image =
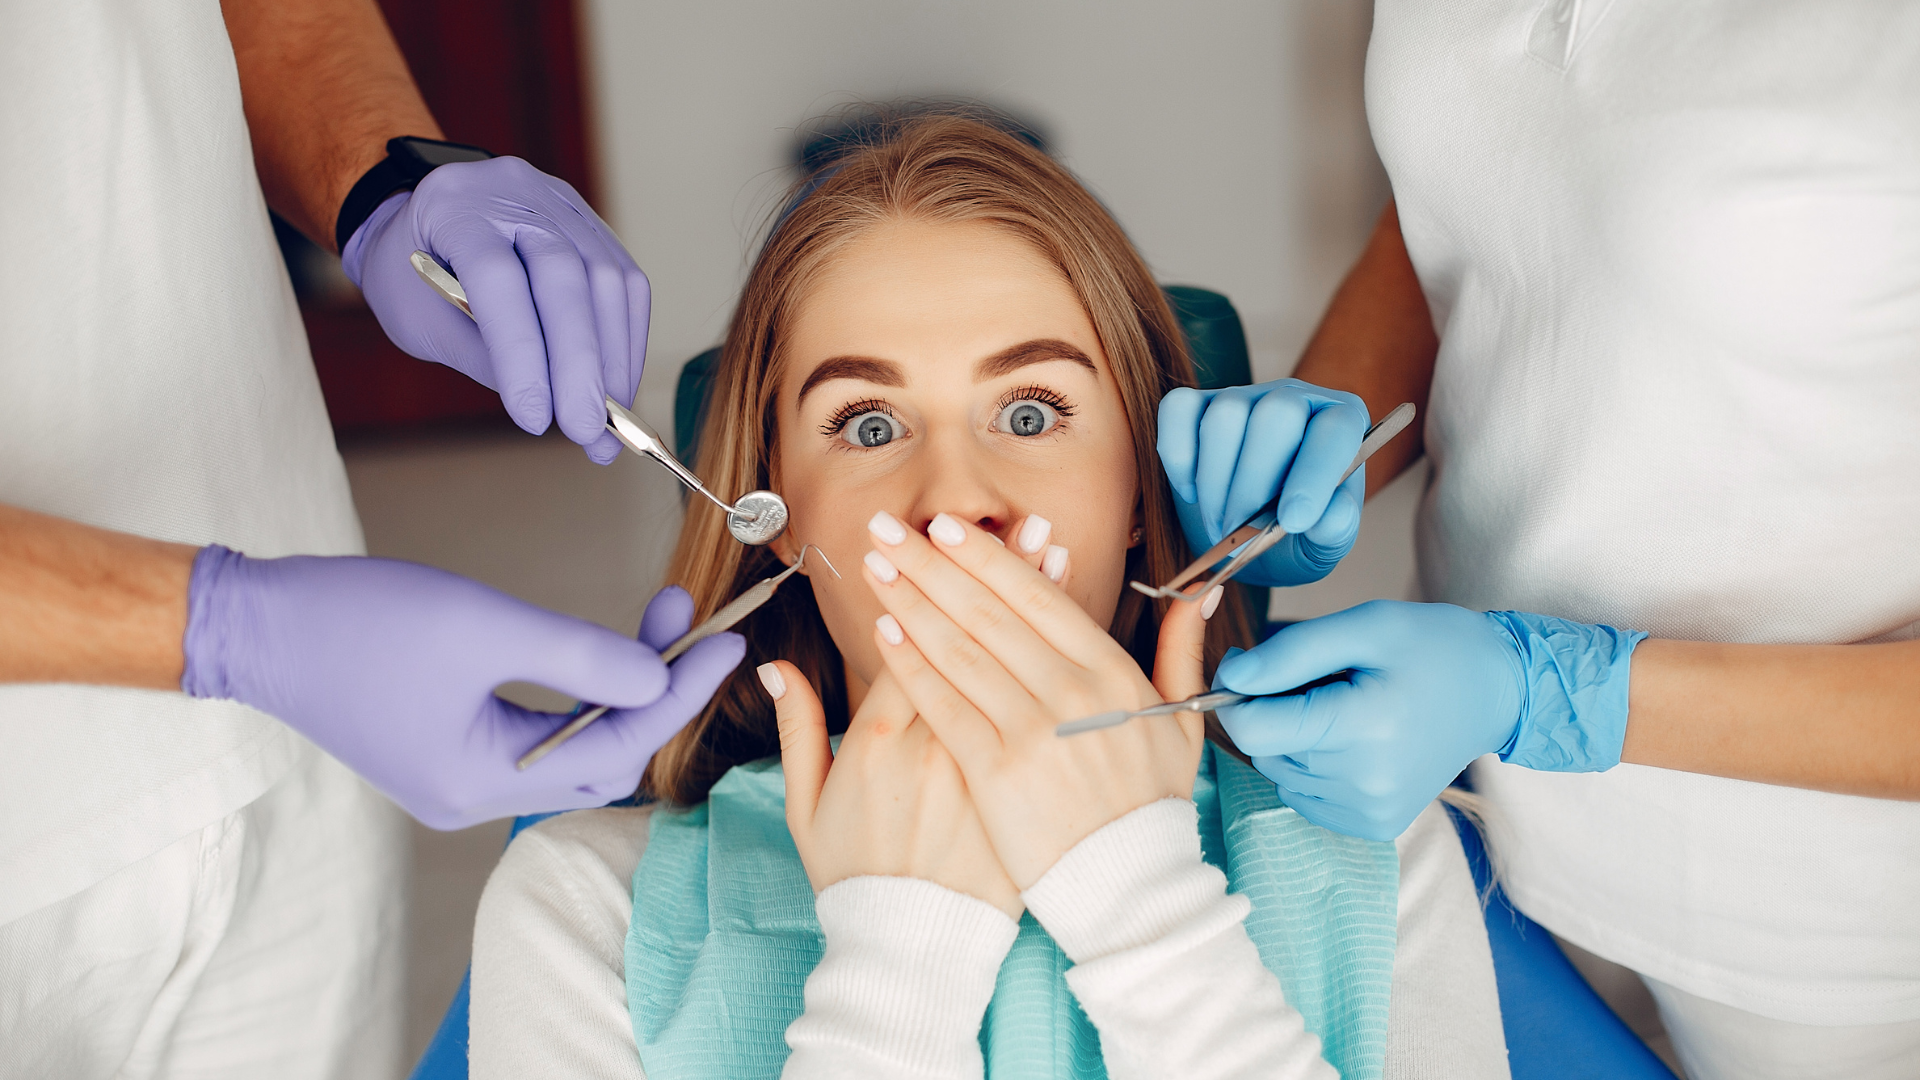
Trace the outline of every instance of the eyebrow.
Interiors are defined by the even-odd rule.
[[[891,361],[859,356],[838,356],[824,361],[810,372],[800,387],[797,400],[802,403],[812,389],[821,384],[836,379],[853,379],[891,387],[905,387],[906,380],[901,366]]]
[[[1090,372],[1098,373],[1095,364],[1083,351],[1071,344],[1058,339],[1037,339],[1015,345],[983,359],[975,365],[974,380],[979,382],[1005,375],[1031,364],[1057,360],[1066,360],[1082,365]]]
[[[1032,364],[1064,359],[1076,363],[1097,374],[1097,367],[1084,351],[1060,339],[1035,339],[1012,346],[976,362],[973,381],[980,382],[1003,376]],[[892,361],[862,356],[840,356],[827,359],[813,369],[804,380],[798,392],[798,400],[802,401],[818,385],[836,379],[853,379],[890,387],[902,387],[907,384],[901,365]]]

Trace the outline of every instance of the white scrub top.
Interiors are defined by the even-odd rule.
[[[195,544],[217,541],[258,556],[359,553],[362,540],[295,304],[253,167],[234,60],[217,0],[62,0],[54,4],[9,0],[0,13],[0,374],[0,501],[117,530]],[[0,923],[65,897],[252,801],[311,748],[277,721],[233,702],[193,701],[182,694],[56,685],[0,686]]]
[[[1442,338],[1425,433],[1434,472],[1417,527],[1421,579],[1428,597],[1476,608],[1531,610],[1691,640],[1828,643],[1911,637],[1920,618],[1920,3],[1836,0],[1378,0],[1367,69],[1368,115],[1398,203],[1402,230]],[[1566,939],[1694,994],[1784,1021],[1868,1025],[1920,1018],[1920,804],[1831,795],[1624,765],[1603,774],[1541,774],[1487,760],[1473,775],[1500,812],[1494,838],[1518,906]]]

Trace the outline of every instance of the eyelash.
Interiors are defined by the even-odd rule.
[[[898,417],[888,403],[879,399],[866,399],[844,405],[831,414],[827,421],[822,424],[820,430],[822,435],[831,438],[839,436],[850,421],[858,416],[871,412],[879,412],[898,422]]]
[[[1037,401],[1051,407],[1063,423],[1074,414],[1074,409],[1064,396],[1050,388],[1038,385],[1029,385],[1011,390],[1002,396],[994,407],[993,411],[995,415],[1016,402],[1026,400]]]

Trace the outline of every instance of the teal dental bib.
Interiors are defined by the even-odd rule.
[[[640,1058],[650,1080],[747,1080],[778,1077],[788,1054],[783,1032],[802,1013],[804,984],[825,947],[814,913],[814,895],[784,820],[784,781],[777,758],[735,767],[714,787],[707,802],[687,810],[655,810],[648,842],[633,879],[634,908],[624,956],[628,1002]],[[1382,1073],[1396,933],[1398,859],[1394,844],[1360,840],[1318,828],[1278,802],[1272,783],[1208,743],[1194,787],[1204,855],[1253,906],[1246,929],[1292,1004],[1322,1041],[1325,1056],[1347,1080],[1374,1080]],[[1072,964],[1029,913],[1000,972],[980,1033],[988,1077],[997,1080],[1105,1080],[1098,1034],[1073,998],[1063,975]]]

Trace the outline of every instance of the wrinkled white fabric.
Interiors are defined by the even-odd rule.
[[[0,11],[0,143],[7,155],[0,188],[0,501],[129,533],[191,543],[219,541],[257,556],[359,553],[362,540],[297,311],[254,170],[233,57],[217,0],[67,0],[49,4],[12,0]],[[27,684],[0,690],[0,925],[78,892],[248,804],[293,766],[304,745],[278,722],[234,702],[193,701],[178,693]]]
[[[1874,1025],[1804,1025],[1770,1019],[1690,994],[1656,980],[1645,980],[1689,1080],[1911,1080],[1920,1070],[1920,1020]]]
[[[516,838],[486,886],[476,922],[472,986],[470,1062],[474,1080],[536,1075],[644,1080],[626,1005],[623,953],[632,909],[631,880],[645,845],[649,809],[584,810],[545,821]],[[1442,808],[1430,806],[1400,839],[1399,931],[1389,1026],[1386,1077],[1498,1080],[1508,1073],[1492,963],[1477,898],[1459,842]],[[932,886],[903,891],[896,879],[866,878],[822,892],[823,924],[843,922],[832,907],[846,900],[849,913],[889,892],[893,901],[946,895],[946,903],[924,903],[898,918],[901,926],[936,921],[949,929],[976,919],[983,928],[1004,924],[964,947],[956,937],[942,939],[958,955],[948,988],[953,1015],[971,1015],[965,1035],[973,1037],[998,964],[985,959],[1006,952],[999,935],[1013,924],[991,909]],[[1213,973],[1202,964],[1168,964],[1168,993],[1191,994]],[[915,948],[917,938],[896,942],[877,939],[859,942],[857,959],[898,956]],[[917,1011],[928,1009],[931,984],[911,979]],[[896,976],[876,971],[871,986],[889,985]],[[1164,1015],[1160,1032],[1186,1018]],[[1205,895],[1197,902],[1178,909],[1208,910]],[[851,1020],[835,1037],[860,1026]],[[967,1064],[949,1060],[947,1071]]]
[[[1434,469],[1417,528],[1420,574],[1427,597],[1475,608],[1527,610],[1692,640],[1833,643],[1912,635],[1920,613],[1920,7],[1903,0],[1712,0],[1666,5],[1614,0],[1379,0],[1367,65],[1368,116],[1397,201],[1403,233],[1442,338],[1424,430]],[[1799,1024],[1858,1024],[1920,1019],[1920,803],[1867,800],[1626,766],[1598,775],[1542,774],[1483,760],[1473,776],[1510,828],[1494,837],[1515,903],[1555,932],[1591,951],[1703,997]]]
[[[296,763],[266,794],[78,893],[0,926],[0,1080],[263,1080],[395,1080],[403,1073],[404,957],[392,947],[404,932],[408,850],[401,812],[337,762],[303,742]]]

